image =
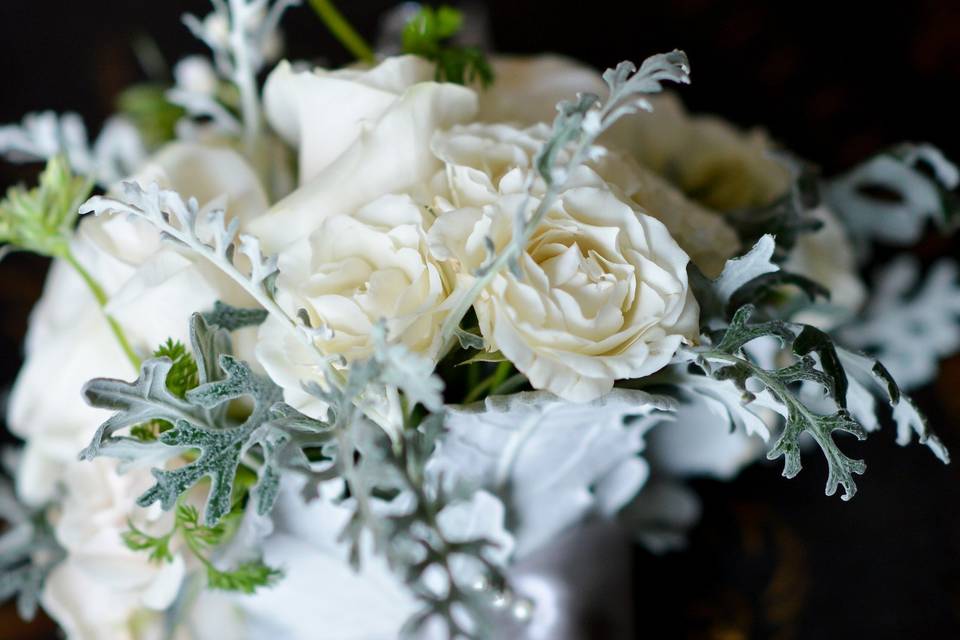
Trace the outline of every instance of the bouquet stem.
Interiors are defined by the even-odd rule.
[[[310,0],[310,4],[315,11],[330,31],[345,48],[349,51],[360,61],[366,63],[375,63],[375,57],[371,48],[336,8],[331,0]]]
[[[136,371],[139,371],[141,362],[129,342],[121,326],[106,310],[108,298],[102,287],[90,273],[81,265],[72,252],[67,250],[63,257],[74,269],[85,283],[103,312],[107,322],[121,349]]]

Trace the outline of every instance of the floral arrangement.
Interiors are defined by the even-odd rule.
[[[0,153],[13,162],[47,162],[36,188],[12,187],[0,205],[0,241],[5,251],[28,251],[54,258],[44,293],[31,318],[24,366],[8,401],[8,423],[25,444],[5,459],[15,483],[0,492],[7,527],[0,541],[0,591],[28,618],[41,605],[71,638],[208,638],[583,637],[576,600],[598,591],[617,569],[581,571],[598,545],[614,560],[631,538],[657,551],[678,546],[699,507],[683,479],[705,473],[727,478],[765,454],[793,478],[816,449],[827,461],[826,494],[851,499],[866,464],[850,455],[850,443],[892,422],[900,445],[916,440],[946,463],[949,456],[906,392],[932,379],[939,359],[960,348],[960,288],[954,262],[936,263],[924,277],[910,257],[893,258],[869,288],[859,274],[874,245],[909,246],[934,222],[946,234],[955,222],[958,169],[929,144],[903,144],[829,180],[758,132],[743,132],[715,117],[690,115],[674,93],[690,80],[690,64],[679,50],[599,73],[557,55],[522,58],[488,54],[463,37],[464,17],[454,9],[404,6],[390,19],[399,26],[376,55],[327,0],[308,3],[359,60],[337,71],[280,61],[280,17],[300,0],[214,0],[212,14],[183,21],[213,54],[179,61],[173,86],[133,86],[94,142],[76,114],[37,113],[0,129]]]

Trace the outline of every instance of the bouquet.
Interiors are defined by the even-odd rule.
[[[621,577],[617,563],[632,540],[656,551],[676,548],[697,519],[698,503],[684,479],[705,474],[728,478],[761,457],[782,461],[784,477],[794,477],[809,455],[827,458],[826,494],[852,499],[866,464],[852,456],[850,444],[891,423],[901,446],[917,441],[946,463],[949,455],[906,392],[932,379],[939,359],[960,349],[960,289],[954,262],[939,262],[924,275],[908,254],[891,259],[870,287],[859,276],[876,243],[906,247],[918,241],[931,221],[947,234],[956,226],[958,169],[930,144],[907,144],[885,151],[838,177],[827,178],[758,131],[742,131],[715,117],[688,114],[677,93],[691,79],[690,61],[678,50],[618,64],[602,73],[560,56],[509,57],[473,45],[457,10],[404,5],[394,13],[375,53],[327,0],[308,3],[358,60],[344,69],[325,69],[281,59],[281,17],[300,0],[214,0],[211,14],[182,22],[212,53],[179,61],[172,85],[130,87],[94,142],[76,114],[35,113],[0,129],[0,153],[13,162],[47,162],[35,188],[13,187],[0,204],[3,251],[27,251],[53,258],[44,293],[30,319],[25,363],[9,398],[8,423],[24,444],[4,457],[13,482],[0,489],[5,530],[0,541],[0,593],[29,618],[40,605],[71,638],[591,638],[583,613]],[[613,629],[629,637],[629,612],[608,601]]]

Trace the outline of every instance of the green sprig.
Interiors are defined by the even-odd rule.
[[[479,80],[485,88],[494,81],[494,73],[483,52],[475,47],[467,47],[455,45],[450,42],[463,28],[463,18],[461,12],[448,6],[442,6],[437,9],[425,6],[406,23],[402,36],[403,53],[418,55],[436,63],[436,81],[467,85]]]
[[[177,506],[173,528],[162,536],[152,536],[137,528],[132,522],[128,522],[128,530],[122,534],[123,543],[133,551],[147,551],[151,561],[157,563],[172,562],[174,557],[170,549],[173,540],[178,533],[190,553],[200,561],[206,571],[208,588],[252,594],[259,588],[271,586],[282,577],[283,572],[260,561],[247,561],[230,570],[219,569],[210,559],[210,553],[217,547],[225,543],[235,532],[243,511],[235,509],[227,518],[212,526],[201,524],[199,513],[195,507],[181,503]]]

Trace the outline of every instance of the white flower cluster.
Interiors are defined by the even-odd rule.
[[[706,377],[686,388],[683,405],[621,385],[660,374],[668,383],[679,352],[701,344],[701,306],[691,270],[716,278],[730,258],[743,254],[736,216],[786,196],[793,178],[762,133],[743,133],[718,119],[689,116],[672,94],[650,99],[654,112],[624,119],[598,139],[552,199],[537,163],[550,139],[557,103],[579,91],[608,92],[596,72],[558,57],[494,59],[497,83],[485,90],[436,81],[434,64],[416,56],[391,57],[371,66],[326,71],[280,62],[271,72],[259,97],[246,84],[273,53],[272,26],[291,2],[230,1],[251,14],[250,23],[233,24],[226,4],[205,20],[189,18],[187,23],[214,51],[217,70],[241,89],[241,119],[217,102],[214,66],[194,58],[179,64],[172,100],[222,123],[219,135],[171,142],[145,160],[129,156],[126,181],[173,191],[197,202],[200,219],[217,210],[276,259],[277,272],[267,278],[275,310],[260,326],[235,333],[235,354],[281,387],[287,404],[320,420],[330,407],[305,389],[339,385],[336,376],[373,357],[384,330],[391,341],[438,367],[460,347],[441,331],[459,299],[515,237],[518,220],[547,202],[545,214],[511,269],[495,272],[477,296],[457,338],[469,341],[473,362],[505,362],[524,393],[489,398],[483,405],[449,407],[448,433],[428,471],[475,484],[471,510],[454,525],[506,542],[499,559],[518,584],[530,584],[533,609],[517,609],[531,620],[528,637],[561,637],[567,623],[554,605],[562,588],[533,569],[561,534],[591,515],[611,519],[628,505],[627,517],[673,523],[678,502],[695,510],[676,482],[692,473],[729,476],[758,457],[774,411],[746,413],[750,433],[736,417],[742,393]],[[120,476],[115,461],[78,462],[76,456],[108,413],[83,404],[79,389],[92,377],[133,378],[134,373],[103,319],[104,312],[123,328],[136,354],[147,356],[169,337],[188,344],[188,319],[219,301],[244,309],[258,306],[243,286],[187,247],[167,242],[143,219],[107,213],[81,220],[71,253],[102,286],[107,304],[101,309],[67,261],[56,261],[30,323],[25,364],[10,397],[9,424],[27,444],[16,478],[21,500],[49,511],[55,535],[68,557],[47,578],[41,602],[73,639],[179,637],[392,638],[414,609],[413,600],[372,548],[363,548],[364,570],[352,574],[340,532],[350,518],[339,479],[320,485],[317,500],[305,505],[289,478],[261,541],[266,561],[285,564],[289,579],[253,597],[197,596],[192,557],[174,546],[172,562],[155,564],[125,546],[121,535],[130,522],[148,531],[169,529],[169,515],[133,506],[152,478],[142,464]],[[866,298],[852,249],[837,219],[825,206],[814,213],[825,225],[797,242],[785,263],[831,291],[846,315],[810,306],[804,319],[827,330],[858,310]],[[73,119],[58,124],[43,117],[0,131],[0,149],[46,158],[61,149],[50,130],[72,139]],[[298,157],[298,185],[278,195],[259,144],[261,103],[266,124]],[[75,162],[107,183],[120,176],[94,166],[106,143]],[[164,635],[171,607],[183,618],[178,635]],[[573,146],[559,148],[556,163],[569,162]],[[397,413],[398,398],[387,394],[388,416]],[[677,541],[660,537],[653,545],[664,548]],[[241,270],[248,256],[229,255]],[[188,611],[203,609],[207,619],[193,619]],[[650,465],[638,458],[647,446]]]

